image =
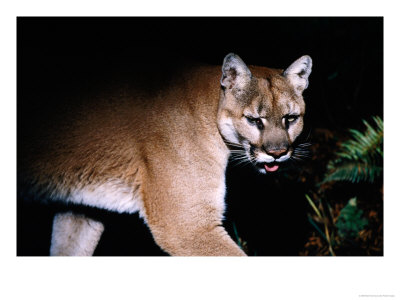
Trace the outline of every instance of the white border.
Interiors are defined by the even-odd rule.
[[[399,47],[397,30],[400,26],[397,7],[387,2],[379,1],[274,1],[273,5],[265,1],[161,1],[140,1],[140,6],[130,1],[30,1],[2,1],[0,25],[2,45],[0,59],[1,81],[1,135],[2,139],[1,182],[6,191],[3,197],[0,221],[1,235],[1,281],[0,298],[5,299],[83,299],[242,299],[357,299],[361,295],[394,295],[400,297],[398,279],[399,259],[399,197],[397,192],[399,163],[398,104],[400,100],[398,93]],[[15,16],[69,16],[162,15],[219,16],[223,15],[304,16],[385,16],[385,22],[385,201],[385,254],[384,258],[316,257],[283,258],[279,257],[255,258],[72,258],[16,258],[15,205],[15,139],[16,43]]]

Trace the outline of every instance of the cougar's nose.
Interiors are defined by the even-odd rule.
[[[288,149],[286,148],[282,148],[284,149],[270,149],[266,151],[266,153],[274,157],[274,158],[278,158],[287,153]]]

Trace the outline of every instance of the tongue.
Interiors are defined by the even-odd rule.
[[[269,165],[265,164],[264,166],[267,172],[275,172],[277,169],[278,171],[279,165]]]

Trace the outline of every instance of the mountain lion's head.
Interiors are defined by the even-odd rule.
[[[272,172],[276,171],[281,163],[288,160],[293,154],[294,150],[293,143],[302,131],[303,127],[303,118],[305,111],[305,104],[301,93],[308,87],[308,78],[311,72],[312,62],[310,56],[303,56],[297,60],[284,71],[255,67],[248,68],[238,55],[231,53],[225,57],[222,68],[221,88],[221,96],[218,114],[218,127],[226,142],[239,159],[248,159],[261,173]]]

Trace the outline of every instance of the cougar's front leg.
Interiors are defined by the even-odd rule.
[[[202,180],[203,176],[198,177],[194,174],[177,178],[167,177],[155,181],[143,190],[147,217],[147,222],[158,245],[171,255],[182,256],[244,256],[245,254],[230,237],[222,226],[224,206],[225,183],[217,178],[210,181]]]
[[[53,223],[52,237],[51,240],[50,255],[55,256],[88,256],[92,255],[104,230],[103,224],[99,222],[84,216],[85,215],[77,215],[70,212],[60,213],[55,215]]]
[[[174,228],[167,228],[164,226],[161,227],[153,224],[151,227],[155,239],[159,246],[171,255],[176,256],[244,256],[246,255],[233,241],[228,235],[224,228],[220,226],[210,227],[200,227],[193,224],[185,224],[185,226],[180,225]]]

